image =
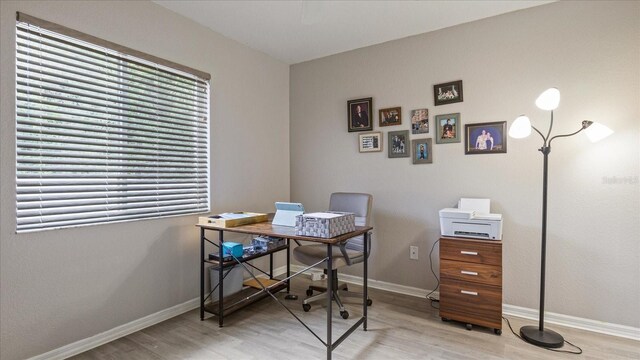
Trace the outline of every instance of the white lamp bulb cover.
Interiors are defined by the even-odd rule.
[[[546,110],[553,110],[557,108],[559,104],[560,98],[560,91],[556,88],[549,88],[539,95],[535,102],[536,106],[541,109]]]
[[[612,134],[613,134],[613,130],[602,124],[594,122],[589,126],[584,131],[589,140],[594,143],[603,139],[607,137]]]
[[[523,115],[517,117],[511,125],[508,133],[510,137],[518,139],[528,137],[531,133],[532,129],[531,125],[530,120],[527,116]]]

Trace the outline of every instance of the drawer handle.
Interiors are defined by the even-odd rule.
[[[462,294],[477,296],[478,294],[477,292],[462,290],[461,291]]]
[[[477,256],[478,254],[478,252],[470,251],[460,251],[461,254],[466,255],[472,255]]]
[[[478,274],[477,272],[461,270],[461,274],[468,275],[477,276]]]

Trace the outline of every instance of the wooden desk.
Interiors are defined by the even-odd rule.
[[[200,269],[200,316],[203,321],[205,311],[213,313],[218,316],[219,326],[223,327],[225,311],[236,311],[264,297],[271,297],[280,304],[320,341],[326,346],[327,359],[331,359],[332,351],[354,331],[362,324],[365,331],[367,330],[367,304],[368,276],[369,234],[373,227],[356,226],[355,231],[332,238],[323,238],[295,235],[295,228],[273,225],[269,222],[264,222],[229,228],[218,227],[207,224],[198,224],[200,231],[201,264]],[[332,295],[333,269],[327,266],[327,307],[326,342],[316,334],[297,316],[276,298],[273,294],[286,288],[288,292],[290,279],[301,274],[306,269],[290,275],[290,254],[289,250],[290,240],[304,241],[325,244],[327,248],[327,255],[325,261],[332,264],[333,256],[332,247],[360,235],[364,235],[363,288],[363,315],[358,321],[336,340],[332,341]],[[257,294],[252,295],[245,303],[241,301],[234,303],[232,307],[225,310],[223,298],[224,268],[237,264],[241,265],[253,276],[246,266],[244,262],[266,255],[270,255],[270,278],[273,278],[273,253],[286,249],[287,255],[287,274],[285,280],[263,289]],[[205,251],[205,243],[208,242],[219,248],[219,259],[223,259],[222,246],[225,232],[270,236],[286,239],[286,246],[271,251],[263,254],[258,254],[231,261],[222,261],[222,265],[217,260],[209,260]],[[218,296],[217,310],[209,309],[205,306],[205,266],[208,262],[219,266]],[[206,238],[205,234],[207,230],[218,231],[218,242],[216,243]]]

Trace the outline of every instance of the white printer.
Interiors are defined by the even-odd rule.
[[[441,235],[447,236],[473,238],[493,240],[501,240],[502,236],[502,214],[489,214],[490,203],[490,199],[474,199],[462,198],[458,203],[458,208],[446,208],[439,211]]]

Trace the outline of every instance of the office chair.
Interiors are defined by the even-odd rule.
[[[344,252],[337,246],[333,246],[333,257],[332,270],[333,278],[332,285],[333,299],[339,307],[341,317],[346,320],[350,315],[344,307],[340,296],[362,298],[362,294],[348,292],[347,284],[338,285],[338,268],[345,266],[350,266],[364,261],[364,236],[362,235],[350,239],[343,244]],[[369,226],[370,222],[372,202],[372,195],[360,193],[345,193],[339,192],[331,194],[329,209],[331,211],[349,212],[355,214],[355,226]],[[299,262],[310,266],[325,258],[327,254],[326,245],[320,244],[302,245],[293,249],[293,257]],[[311,302],[326,298],[326,287],[315,286],[311,285],[306,292],[309,297],[303,300],[303,311],[308,312],[311,307]],[[326,274],[326,261],[318,265],[324,268]],[[322,291],[319,295],[312,296],[314,291]],[[367,305],[372,306],[372,300],[367,298]],[[371,250],[371,242],[369,236],[369,254]]]

